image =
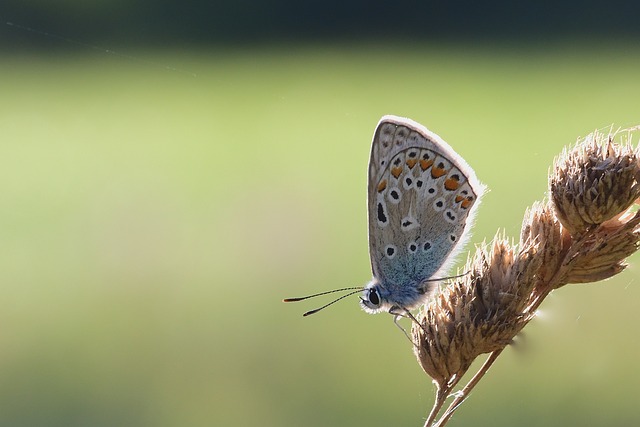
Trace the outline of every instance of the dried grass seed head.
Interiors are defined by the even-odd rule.
[[[566,282],[566,277],[558,276],[557,273],[564,254],[573,242],[571,236],[555,216],[553,206],[548,202],[536,202],[526,211],[521,229],[520,246],[524,248],[529,247],[535,247],[537,286],[542,288],[537,291],[544,292],[548,286],[557,287]]]
[[[473,259],[467,266],[470,274],[449,285],[421,310],[417,317],[422,326],[413,325],[412,331],[415,344],[414,351],[422,368],[441,387],[464,374],[476,357],[505,347],[532,317],[523,310],[528,305],[537,267],[534,247],[530,246],[525,250],[518,250],[504,238],[496,238],[490,251],[485,247],[478,248]]]
[[[617,145],[613,143],[613,135],[595,131],[572,149],[564,151],[556,160],[549,179],[551,196],[557,217],[565,228],[573,235],[580,235],[592,226],[600,224],[624,212],[640,195],[640,186],[638,180],[640,173],[637,154],[629,144]]]

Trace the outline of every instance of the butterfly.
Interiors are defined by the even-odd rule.
[[[446,273],[470,236],[470,232],[485,186],[479,182],[472,168],[442,138],[411,119],[388,115],[380,120],[374,132],[368,170],[368,216],[369,248],[373,277],[364,287],[343,288],[298,298],[287,298],[284,302],[292,302],[340,291],[352,291],[321,307],[304,313],[305,317],[351,295],[362,292],[360,303],[363,310],[369,313],[387,312],[394,315],[395,322],[400,316],[415,319],[410,311],[425,303],[437,288],[438,282],[448,278]]]

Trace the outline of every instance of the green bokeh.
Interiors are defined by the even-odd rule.
[[[0,426],[352,426],[421,425],[433,401],[433,387],[417,365],[408,342],[386,315],[365,316],[353,298],[305,320],[299,315],[321,301],[284,306],[281,298],[365,283],[370,277],[366,232],[365,187],[370,138],[380,115],[393,114],[411,117],[443,136],[471,165],[490,189],[480,208],[472,242],[491,239],[499,228],[516,238],[525,208],[545,195],[547,170],[562,148],[595,129],[640,124],[640,52],[634,47],[569,42],[543,48],[446,45],[317,45],[245,50],[69,56],[4,56],[0,74]],[[507,351],[454,418],[451,425],[497,426],[640,425],[637,403],[640,303],[636,256],[630,268],[615,279],[594,285],[570,286],[552,294],[517,346]]]

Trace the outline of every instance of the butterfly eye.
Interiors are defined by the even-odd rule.
[[[368,298],[371,303],[376,306],[377,306],[380,304],[380,300],[378,294],[376,290],[372,288],[372,289],[369,290]]]

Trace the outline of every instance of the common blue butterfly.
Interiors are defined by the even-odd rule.
[[[351,290],[351,292],[317,309],[306,312],[305,316],[312,314],[352,294],[362,292],[360,306],[368,313],[388,312],[397,316],[414,317],[409,313],[427,300],[444,276],[466,241],[485,187],[479,182],[470,166],[440,137],[415,121],[387,114],[380,120],[374,133],[368,169],[368,204],[369,250],[374,278],[364,287],[344,288],[299,298],[288,298],[285,302],[297,301],[334,292]]]

